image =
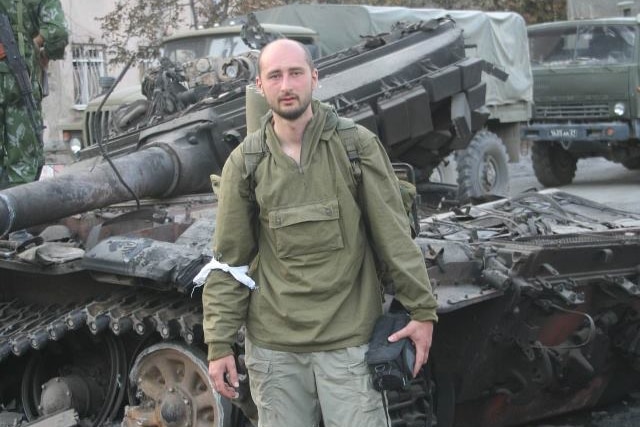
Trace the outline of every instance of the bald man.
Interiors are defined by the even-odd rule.
[[[209,352],[209,373],[218,393],[230,399],[237,397],[238,377],[232,348],[239,328],[246,323],[246,362],[249,373],[251,391],[258,409],[260,427],[318,426],[321,419],[325,426],[388,426],[382,395],[373,389],[364,354],[376,319],[381,313],[383,294],[377,274],[374,251],[385,264],[394,282],[397,299],[409,310],[412,319],[407,326],[388,338],[392,341],[409,337],[416,347],[415,376],[427,359],[437,312],[422,254],[411,238],[409,224],[389,159],[376,136],[358,125],[356,142],[363,178],[356,183],[348,156],[336,128],[339,118],[331,107],[311,98],[318,83],[318,73],[305,46],[285,38],[270,43],[261,51],[257,83],[271,110],[262,120],[262,126],[232,153],[222,171],[214,246],[214,270],[209,274],[203,293],[205,339]],[[253,180],[247,170],[244,154],[250,138],[257,138],[265,153],[255,169]]]

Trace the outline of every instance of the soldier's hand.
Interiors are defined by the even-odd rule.
[[[47,69],[48,65],[49,59],[44,50],[44,45],[45,41],[42,35],[38,34],[33,40],[34,44],[36,47],[37,52],[39,52],[38,57],[40,65],[42,69]]]
[[[415,347],[416,351],[416,358],[413,370],[413,377],[415,378],[422,366],[427,363],[429,352],[432,342],[433,326],[433,322],[429,321],[424,322],[411,320],[406,326],[388,337],[390,342],[394,342],[407,337],[411,340]]]
[[[5,50],[3,45],[4,44],[0,43],[0,60],[4,59],[6,56]]]
[[[39,48],[42,48],[44,45],[44,39],[42,35],[40,34],[39,34],[33,38],[33,41],[35,45]]]
[[[234,355],[230,355],[219,359],[213,360],[209,362],[209,375],[212,380],[214,388],[219,394],[229,399],[234,399],[238,397],[238,393],[237,389],[239,385],[238,375]]]

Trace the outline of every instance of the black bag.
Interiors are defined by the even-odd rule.
[[[412,378],[412,372],[415,361],[415,350],[408,337],[392,343],[387,340],[390,335],[406,326],[410,320],[408,315],[404,313],[389,313],[381,316],[377,319],[365,358],[371,372],[374,388],[379,391],[395,391],[405,389],[409,384]]]

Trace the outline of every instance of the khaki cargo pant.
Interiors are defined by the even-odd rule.
[[[387,418],[383,404],[382,394],[373,389],[368,369],[364,360],[367,345],[326,352],[296,353],[282,352],[269,350],[252,345],[247,339],[246,344],[246,362],[249,373],[251,392],[258,409],[259,427],[316,427],[320,425],[321,413],[325,427],[388,427]]]

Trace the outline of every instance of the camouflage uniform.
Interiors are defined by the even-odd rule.
[[[0,62],[0,188],[11,186],[36,180],[44,161],[43,148],[39,142],[16,82],[4,59]],[[42,97],[41,79],[42,71],[37,53],[38,48],[34,44],[33,39],[40,34],[44,40],[43,50],[48,59],[59,59],[63,57],[68,38],[64,14],[59,0],[0,0],[0,12],[6,14],[11,22],[14,34],[30,72],[34,96],[39,108]],[[37,124],[42,125],[41,112],[37,111]]]

